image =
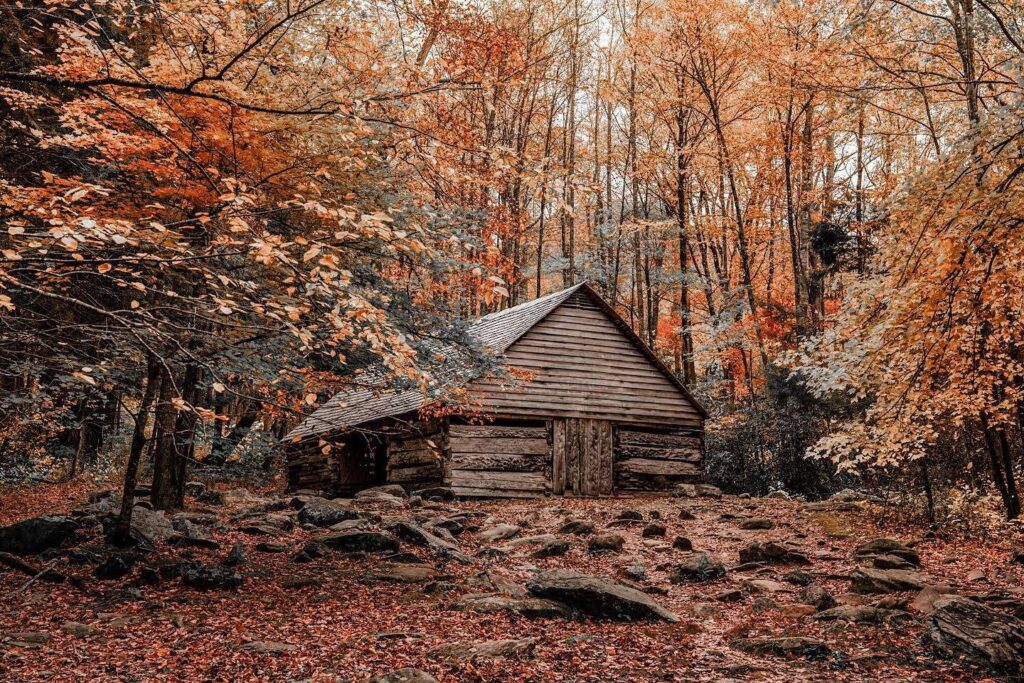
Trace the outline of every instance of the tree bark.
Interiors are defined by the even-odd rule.
[[[121,507],[112,538],[112,542],[119,545],[128,545],[131,541],[131,519],[134,506],[134,493],[136,488],[139,467],[147,439],[146,432],[149,415],[155,397],[160,376],[160,361],[154,354],[147,354],[147,370],[143,394],[135,417],[135,421],[122,491]]]

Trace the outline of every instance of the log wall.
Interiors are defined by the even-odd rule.
[[[702,479],[702,450],[699,432],[685,431],[665,432],[622,427],[618,430],[614,450],[614,477],[616,490],[633,490],[646,491],[667,489],[681,483],[696,483]]]
[[[439,421],[435,423],[420,425],[417,429],[387,436],[387,453],[386,482],[399,484],[410,491],[447,484],[450,480],[448,457],[448,445],[443,423]]]
[[[448,431],[448,439],[451,455],[451,484],[456,495],[468,497],[511,497],[520,498],[542,496],[550,491],[551,449],[546,426],[465,425],[451,424]]]

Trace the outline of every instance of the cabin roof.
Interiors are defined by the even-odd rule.
[[[480,318],[471,325],[468,331],[469,336],[493,354],[500,355],[548,315],[578,291],[585,291],[655,366],[695,405],[703,417],[707,415],[683,385],[630,328],[626,322],[585,282],[568,288]],[[397,389],[374,387],[374,373],[367,373],[364,386],[342,390],[309,416],[287,436],[286,440],[295,441],[317,435],[352,427],[378,419],[395,416],[414,411],[439,400],[443,396],[432,396],[417,389]],[[383,376],[375,378],[383,384]]]

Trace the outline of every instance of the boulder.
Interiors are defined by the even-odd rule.
[[[821,641],[805,637],[761,637],[757,638],[740,638],[732,641],[731,646],[746,653],[758,655],[772,655],[782,657],[801,657],[811,659],[821,659],[829,656],[832,652],[830,648]]]
[[[318,537],[316,541],[325,547],[346,552],[399,552],[399,540],[389,533],[385,532],[352,530],[354,531],[338,532]]]
[[[793,570],[783,575],[783,580],[791,584],[799,586],[810,586],[814,581],[814,577],[806,571],[800,570]]]
[[[745,530],[768,530],[774,528],[774,522],[765,518],[752,518],[750,519],[742,520],[739,524],[739,528]]]
[[[697,552],[683,557],[669,569],[669,579],[672,583],[701,582],[711,581],[725,576],[726,568],[722,562],[703,552]]]
[[[133,553],[116,553],[107,558],[103,563],[96,567],[93,575],[100,580],[115,580],[127,575],[138,561],[138,556]]]
[[[393,498],[406,499],[408,495],[404,488],[400,485],[396,484],[388,484],[364,489],[356,493],[354,497],[357,500],[361,500],[372,499],[383,495]]]
[[[51,548],[56,548],[75,538],[75,533],[79,527],[78,523],[68,517],[58,516],[45,516],[20,521],[5,527],[0,527],[0,551],[21,555],[35,554]]]
[[[183,583],[187,586],[201,590],[230,589],[238,588],[243,583],[243,577],[229,568],[218,566],[204,565],[197,562],[185,562],[180,567],[180,575]]]
[[[689,552],[693,550],[693,546],[692,542],[689,538],[682,536],[677,536],[673,541],[672,547],[675,549]]]
[[[527,589],[535,596],[559,601],[580,612],[591,616],[619,620],[662,620],[672,622],[678,621],[678,617],[658,604],[647,595],[639,590],[598,577],[565,570],[547,570],[540,572],[527,583]]]
[[[614,553],[621,552],[624,546],[625,540],[621,535],[615,534],[600,534],[592,537],[588,543],[588,551],[591,553],[598,553],[607,552]]]
[[[131,533],[133,537],[140,541],[150,545],[166,540],[175,534],[175,530],[171,522],[162,511],[151,510],[137,505],[132,511],[131,528]]]
[[[769,564],[795,564],[806,565],[811,563],[804,554],[789,549],[775,542],[755,542],[740,550],[739,557],[741,563],[761,562]]]
[[[345,520],[360,518],[360,513],[346,504],[317,497],[310,497],[305,502],[298,515],[298,519],[301,524],[310,524],[317,527],[326,528]]]
[[[399,539],[418,546],[427,548],[443,556],[450,557],[467,564],[472,561],[461,552],[458,545],[453,541],[442,537],[412,520],[399,520],[388,525],[386,529]],[[436,530],[442,530],[442,526]]]
[[[798,600],[802,603],[814,606],[817,610],[822,611],[835,607],[837,603],[834,597],[825,588],[818,584],[811,584],[801,589],[798,594]]]
[[[421,670],[410,667],[400,669],[362,680],[361,683],[438,683],[437,679]]]
[[[567,618],[572,615],[571,610],[565,605],[556,601],[533,597],[517,597],[498,594],[468,594],[458,599],[455,603],[454,607],[459,610],[485,614],[499,613],[503,612],[515,614],[528,618]]]
[[[502,540],[508,540],[517,536],[523,530],[519,526],[508,524],[499,524],[482,531],[478,534],[478,538],[482,541],[487,542],[492,542]]]
[[[964,657],[979,665],[985,666],[998,673],[1012,675],[1021,673],[1024,662],[1024,621],[959,596],[945,596],[935,601],[935,608],[929,616],[924,638],[941,655],[953,658]]]
[[[427,655],[434,658],[465,661],[469,661],[479,658],[497,658],[527,655],[531,654],[537,642],[536,638],[526,638],[476,642],[458,642],[442,645],[430,651]]]
[[[568,540],[554,538],[539,545],[531,554],[532,557],[540,559],[565,555],[569,550],[571,546]]]
[[[649,523],[643,530],[641,534],[643,538],[664,538],[667,532],[667,528],[665,525],[658,523]]]
[[[855,570],[851,576],[851,590],[860,593],[889,593],[907,591],[919,591],[927,585],[927,581],[924,575],[913,571],[894,569],[885,570],[862,567]]]
[[[900,542],[889,538],[879,538],[868,542],[860,546],[855,550],[854,554],[856,558],[860,558],[872,556],[883,556],[888,555],[897,557],[916,567],[920,567],[920,556],[915,550]]]
[[[926,615],[931,613],[935,607],[935,603],[941,598],[955,593],[954,589],[948,586],[927,586],[921,590],[909,604],[909,609],[920,614]]]
[[[566,519],[560,528],[558,533],[577,535],[587,535],[593,533],[595,526],[590,520]]]
[[[842,621],[858,623],[883,624],[899,619],[907,619],[912,618],[908,613],[898,610],[886,609],[870,605],[842,605],[819,612],[813,619],[824,621]]]

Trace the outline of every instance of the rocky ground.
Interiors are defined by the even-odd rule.
[[[195,487],[187,511],[171,518],[137,506],[137,547],[122,551],[105,544],[102,527],[118,503],[116,496],[93,494],[91,502],[57,498],[47,511],[67,515],[38,519],[27,495],[2,497],[0,541],[0,680],[23,681],[367,681],[765,681],[976,680],[1017,671],[1024,658],[1024,594],[1011,538],[983,544],[928,538],[921,530],[879,528],[871,504],[848,496],[824,503],[708,496],[476,502],[428,500],[378,490],[355,500],[328,500],[311,494],[258,496],[242,490],[209,492]]]

